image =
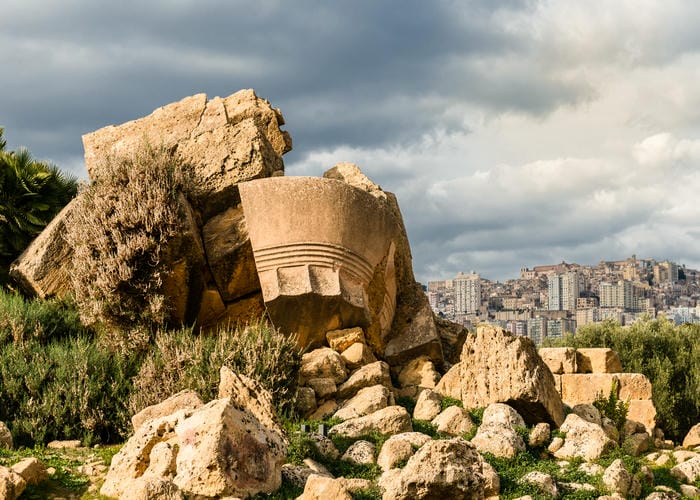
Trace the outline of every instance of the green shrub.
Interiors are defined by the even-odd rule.
[[[443,411],[447,408],[451,406],[458,406],[459,408],[463,408],[463,403],[461,400],[447,396],[446,396],[442,398],[441,403],[441,411]]]
[[[0,391],[3,403],[0,407],[0,419],[8,424],[18,445],[44,444],[55,439],[79,439],[87,445],[97,441],[106,443],[120,441],[128,435],[130,424],[130,416],[126,404],[131,387],[130,379],[135,374],[135,365],[129,359],[102,348],[91,338],[80,336],[59,340],[44,346],[34,339],[5,345],[0,351]]]
[[[621,431],[626,421],[629,408],[629,401],[623,401],[618,398],[618,381],[613,379],[610,391],[606,398],[600,391],[592,404],[597,408],[602,416],[611,419],[619,432]]]
[[[225,365],[260,382],[271,394],[278,411],[283,414],[292,412],[301,356],[294,336],[287,336],[261,319],[244,327],[223,326],[207,334],[195,334],[190,327],[173,331],[163,330],[156,334],[154,347],[148,352],[134,381],[134,391],[129,399],[128,405],[131,412],[135,413],[147,406],[157,403],[183,389],[195,390],[206,400],[214,399],[218,392],[220,366]]]
[[[163,146],[155,148],[145,144],[131,157],[106,158],[100,169],[101,177],[76,199],[76,206],[66,221],[67,240],[73,245],[73,266],[72,281],[82,318],[88,323],[103,322],[113,326],[130,328],[134,325],[162,326],[169,320],[170,308],[162,289],[171,267],[167,257],[172,249],[168,246],[187,226],[187,209],[183,200],[193,188],[194,183],[190,169],[180,164]]]
[[[609,347],[618,352],[625,371],[642,373],[650,379],[653,387],[653,401],[657,411],[656,422],[665,432],[667,436],[677,442],[681,441],[690,428],[700,420],[700,325],[692,324],[677,326],[661,316],[659,319],[640,321],[628,327],[622,327],[613,320],[583,327],[573,336],[567,336],[556,343],[561,346],[582,347]]]

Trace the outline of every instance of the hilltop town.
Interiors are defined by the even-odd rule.
[[[484,322],[500,326],[516,334],[530,337],[538,345],[546,338],[557,338],[568,332],[573,333],[581,326],[613,319],[623,325],[630,324],[645,316],[655,317],[661,313],[678,324],[700,322],[700,271],[667,260],[639,259],[633,254],[629,259],[617,261],[602,261],[597,265],[589,266],[563,262],[559,264],[521,268],[519,278],[502,282],[485,279],[475,272],[461,273],[449,280],[428,282],[427,293],[431,307],[437,315],[469,327]]]

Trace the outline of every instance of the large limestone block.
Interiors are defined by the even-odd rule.
[[[677,465],[671,469],[671,474],[676,478],[689,484],[694,482],[700,478],[700,457],[694,457]]]
[[[476,434],[471,441],[474,446],[482,453],[487,452],[499,457],[513,458],[518,453],[526,449],[525,443],[520,435],[513,429],[507,426],[494,424],[486,425],[482,424],[478,429]]]
[[[700,423],[693,426],[686,435],[683,441],[682,446],[685,448],[691,448],[696,446],[700,446]]]
[[[577,373],[576,356],[576,350],[569,347],[564,347],[562,348],[539,348],[538,353],[553,374],[572,373]]]
[[[221,213],[211,218],[205,225],[203,229],[203,240],[210,271],[224,302],[229,302],[261,289],[258,278],[243,211],[240,207],[232,207]]]
[[[2,466],[0,466],[0,499],[7,500],[15,500],[20,497],[20,496],[26,487],[27,483],[21,476],[10,468]]]
[[[37,485],[47,480],[48,480],[48,473],[45,465],[35,457],[28,457],[13,465],[12,465],[11,469],[18,474],[30,485]]]
[[[652,386],[647,377],[642,374],[624,373],[584,373],[579,374],[561,374],[561,388],[562,400],[571,405],[591,403],[600,395],[608,397],[614,381],[617,381],[618,397],[624,400],[632,399],[636,400],[651,399],[652,395]]]
[[[384,282],[379,294],[383,300],[372,300],[377,291],[372,286],[377,274],[383,274],[393,259],[393,250],[398,228],[392,214],[372,196],[343,182],[327,179],[300,177],[277,177],[241,183],[239,189],[264,299],[273,323],[284,331],[298,333],[301,346],[324,344],[326,332],[338,329],[357,327],[369,328],[379,321],[384,304],[390,307],[389,316],[393,317],[392,301],[385,303],[382,297],[395,295],[395,283]],[[370,345],[382,340],[369,338]]]
[[[419,393],[413,413],[413,419],[429,421],[432,420],[440,414],[441,410],[442,397],[436,392],[430,389],[425,389]]]
[[[260,98],[251,90],[243,90],[224,99],[216,97],[207,102],[206,94],[195,95],[157,109],[151,115],[116,126],[109,126],[83,136],[86,166],[92,180],[98,180],[102,174],[100,163],[108,155],[131,154],[146,140],[155,145],[163,144],[185,163],[193,166],[199,182],[198,197],[206,219],[234,205],[237,199],[235,184],[241,181],[273,175],[284,171],[281,155],[291,149],[291,141],[287,133],[279,130],[284,121],[280,112],[271,108],[270,103]]]
[[[327,332],[326,337],[328,341],[330,348],[340,353],[343,352],[351,346],[356,343],[364,344],[365,340],[364,331],[358,327],[346,329]]]
[[[236,407],[229,398],[223,398],[209,403],[178,424],[175,430],[181,446],[177,455],[177,474],[173,481],[187,496],[199,495],[212,497],[229,496],[248,497],[262,492],[271,493],[281,485],[281,467],[285,461],[287,445],[278,433],[267,428],[251,414]]]
[[[467,411],[457,406],[449,406],[430,422],[435,426],[437,431],[440,433],[452,436],[459,436],[471,432],[474,425]]]
[[[393,394],[389,389],[382,385],[375,385],[358,390],[357,394],[343,404],[342,406],[333,416],[342,420],[346,420],[366,415],[395,404]]]
[[[450,397],[455,399],[462,400],[462,390],[460,377],[461,377],[462,368],[460,363],[457,363],[448,370],[442,377],[436,386],[434,390],[444,397]]]
[[[366,332],[368,341],[377,354],[382,354],[386,341],[390,342],[383,354],[385,358],[392,366],[402,364],[411,359],[421,355],[428,355],[436,362],[442,362],[442,349],[433,314],[420,284],[416,283],[413,272],[410,246],[398,202],[394,194],[383,190],[364,175],[356,165],[349,163],[339,163],[324,173],[323,177],[340,181],[370,194],[389,212],[398,229],[394,241],[393,253],[381,270],[374,275],[370,288],[370,300],[373,305],[372,310],[378,312]]]
[[[302,382],[315,378],[330,378],[337,384],[344,382],[347,378],[347,372],[343,358],[335,350],[325,347],[323,347],[304,354],[303,353],[300,374],[300,378]]]
[[[155,476],[142,476],[130,482],[129,487],[120,498],[119,500],[185,500],[185,496],[174,483],[170,480]]]
[[[608,348],[580,348],[576,350],[577,373],[618,373],[622,372],[622,366],[618,354],[614,351]]]
[[[643,400],[630,400],[627,419],[632,421],[641,423],[649,434],[653,436],[653,431],[656,425],[655,417],[657,413],[653,401],[650,399],[645,399]]]
[[[375,385],[382,385],[388,388],[391,388],[390,370],[389,365],[383,361],[376,361],[376,362],[366,365],[356,370],[338,389],[338,396],[342,398],[348,397],[363,388]]]
[[[200,396],[194,391],[188,389],[181,391],[159,403],[145,408],[131,417],[131,419],[134,430],[137,430],[146,421],[171,415],[180,410],[193,410],[199,408],[204,404]]]
[[[51,297],[64,297],[71,289],[72,249],[70,243],[63,238],[66,232],[65,220],[78,204],[75,198],[59,212],[56,216],[34,240],[10,267],[10,275],[24,293],[44,299]]]
[[[358,438],[365,435],[369,435],[375,431],[381,434],[387,434],[391,435],[406,432],[410,432],[413,430],[410,416],[405,408],[398,406],[390,406],[368,415],[348,420],[333,427],[330,431],[330,435],[338,435],[353,438]]]
[[[484,495],[484,480],[482,474],[482,459],[472,444],[459,437],[448,440],[439,440],[427,442],[410,458],[403,469],[393,469],[385,473],[379,480],[379,486],[383,490],[383,500],[405,500],[446,498],[455,499],[482,499]]]
[[[539,356],[534,344],[529,338],[513,335],[503,329],[488,325],[478,325],[476,334],[470,334],[464,344],[460,364],[460,376],[461,396],[465,408],[474,408],[486,406],[492,403],[506,403],[515,409],[530,426],[545,421],[558,426],[565,420],[562,400],[556,389],[552,373]]]
[[[351,345],[340,354],[348,369],[353,370],[377,361],[377,360],[371,350],[366,344],[357,342]]]

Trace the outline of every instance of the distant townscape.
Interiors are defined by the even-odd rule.
[[[688,323],[700,323],[700,272],[667,260],[638,259],[633,254],[629,259],[618,261],[601,261],[596,267],[569,263],[522,268],[518,279],[509,280],[503,283],[486,279],[473,271],[469,274],[461,273],[449,280],[428,282],[427,293],[431,307],[437,315],[470,327],[482,322],[498,325],[518,335],[528,336],[539,346],[545,338],[557,338],[568,332],[573,333],[581,326],[613,319],[624,325],[629,325],[645,316],[655,317],[661,313],[677,324]]]

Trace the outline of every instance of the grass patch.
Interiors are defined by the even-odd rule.
[[[451,406],[457,406],[461,408],[463,408],[463,403],[461,400],[447,396],[444,396],[441,401],[441,411],[443,411],[447,408]]]

